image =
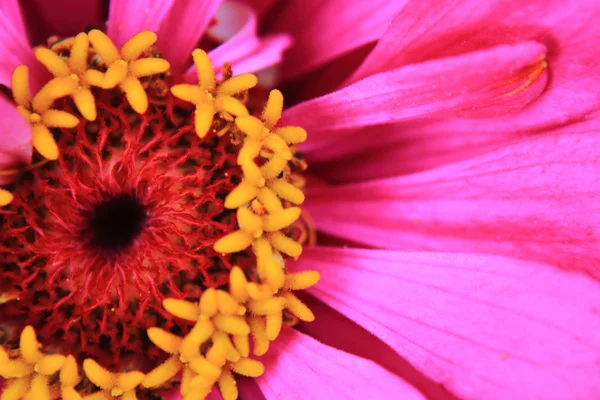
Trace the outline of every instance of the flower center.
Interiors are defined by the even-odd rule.
[[[91,243],[106,251],[117,251],[122,250],[128,247],[132,244],[143,228],[147,218],[147,214],[144,206],[133,194],[123,193],[97,204],[89,217],[89,224],[87,230],[91,236]]]
[[[320,280],[317,272],[288,273],[285,260],[300,257],[303,242],[310,236],[301,218],[303,162],[296,156],[298,144],[306,140],[306,132],[300,127],[277,127],[284,101],[280,91],[272,90],[261,113],[249,91],[258,81],[251,73],[234,76],[228,66],[222,67],[223,80],[217,80],[207,54],[200,49],[193,52],[199,83],[172,85],[168,63],[153,46],[157,36],[150,32],[138,33],[118,50],[105,34],[95,29],[66,40],[69,45],[36,49],[36,57],[56,76],[30,99],[26,67],[18,67],[13,74],[13,95],[18,111],[31,123],[33,147],[45,158],[53,161],[22,175],[14,194],[4,193],[7,212],[0,213],[0,251],[3,257],[0,278],[0,330],[7,345],[0,347],[0,374],[16,397],[51,398],[40,393],[60,392],[64,398],[78,398],[73,392],[109,397],[150,398],[180,383],[181,396],[204,399],[217,383],[226,400],[238,398],[234,373],[256,378],[264,372],[262,363],[249,357],[264,355],[284,324],[314,320],[313,314],[292,292],[307,288]]]

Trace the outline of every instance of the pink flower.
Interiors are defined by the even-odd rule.
[[[316,321],[284,328],[261,357],[265,372],[255,380],[240,379],[238,386],[241,398],[359,399],[363,398],[592,399],[600,396],[600,284],[600,173],[599,92],[600,62],[595,46],[600,40],[600,3],[590,0],[571,2],[536,0],[523,4],[510,0],[476,1],[383,1],[312,0],[225,2],[224,1],[111,1],[106,32],[118,47],[141,30],[156,31],[162,56],[170,63],[172,75],[196,84],[190,54],[202,38],[215,67],[230,61],[235,75],[269,69],[265,76],[289,89],[286,94],[300,102],[286,109],[278,126],[301,126],[309,133],[303,151],[310,166],[304,211],[319,232],[316,246],[306,247],[301,257],[288,265],[291,271],[317,270],[322,280],[299,299],[313,311]],[[14,67],[28,65],[34,87],[48,80],[26,41],[26,30],[40,42],[52,32],[67,37],[102,19],[106,12],[96,1],[81,5],[65,0],[51,6],[38,1],[23,21],[16,1],[0,1],[0,83],[9,86]],[[0,139],[0,171],[29,162],[31,133],[9,100],[0,101],[3,135]],[[0,277],[0,317],[5,304],[15,303]],[[224,399],[232,398],[227,381],[221,387]],[[157,170],[170,165],[157,155]],[[15,274],[2,259],[3,274]],[[181,219],[160,227],[190,223]],[[0,250],[14,251],[0,239]],[[216,389],[207,398],[221,398]],[[305,315],[300,305],[293,315]],[[231,225],[218,227],[227,234]],[[209,26],[216,12],[216,26]],[[192,297],[170,293],[179,299]]]

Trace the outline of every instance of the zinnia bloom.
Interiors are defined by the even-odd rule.
[[[525,5],[510,1],[270,1],[112,1],[107,5],[61,1],[57,3],[0,1],[0,82],[7,88],[0,104],[2,118],[0,216],[0,377],[4,377],[2,400],[13,399],[289,398],[312,399],[345,398],[584,399],[600,397],[600,285],[599,212],[598,55],[600,5],[593,1],[531,1]],[[283,93],[296,104],[283,111]],[[278,79],[283,90],[269,89]]]

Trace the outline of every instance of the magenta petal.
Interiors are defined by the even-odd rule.
[[[4,98],[0,98],[0,171],[10,169],[21,165],[30,163],[32,151],[31,140],[31,128],[24,118],[19,114],[13,104]],[[10,181],[11,176],[0,176],[0,184],[4,184]]]
[[[266,398],[273,399],[283,396],[292,398],[322,400],[327,399],[424,399],[420,393],[397,377],[375,363],[325,345],[297,331],[286,327],[272,344],[268,352],[263,358],[265,365],[265,374],[256,380]]]
[[[292,44],[291,38],[289,36],[282,34],[277,34],[275,35],[269,35],[261,38],[259,48],[255,50],[255,52],[237,60],[232,63],[232,68],[235,74],[248,73],[253,73],[277,64],[283,59],[284,53]]]
[[[600,73],[600,61],[597,51],[588,43],[597,43],[600,37],[600,26],[594,22],[600,18],[600,2],[593,0],[565,2],[558,0],[533,0],[516,7],[514,0],[473,1],[449,0],[438,2],[410,1],[392,23],[373,51],[349,82],[355,81],[379,72],[436,58],[458,55],[503,43],[513,43],[526,40],[534,40],[545,45],[548,49],[546,60],[552,78],[540,99],[504,123],[525,124],[534,127],[549,123],[560,124],[587,113],[597,111],[600,104],[600,82],[597,78]]]
[[[497,47],[456,57],[427,62],[373,75],[336,92],[300,104],[284,112],[284,124],[301,126],[316,137],[323,131],[329,131],[327,135],[334,135],[333,131],[372,125],[435,117],[443,117],[468,113],[506,113],[527,104],[540,93],[546,82],[545,72],[532,86],[517,92],[522,83],[513,79],[521,75],[523,70],[538,62],[539,58],[545,54],[545,47],[535,42],[524,42],[514,45]],[[320,135],[322,139],[328,136]]]
[[[296,269],[315,269],[321,272],[322,281],[310,290],[314,295],[350,318],[387,343],[426,375],[443,384],[460,397],[466,399],[592,399],[600,396],[600,338],[597,334],[600,328],[600,287],[597,282],[581,275],[566,272],[546,265],[489,255],[433,253],[408,253],[388,251],[326,248],[313,248],[306,251],[297,263]]]
[[[74,36],[83,31],[88,27],[97,25],[103,22],[103,18],[105,3],[101,0],[87,0],[83,1],[63,0],[54,0],[50,1],[44,0],[34,0],[35,6],[37,14],[43,17],[43,25],[45,29],[44,36],[58,35],[64,37]]]
[[[171,70],[177,73],[182,72],[188,61],[191,60],[191,54],[204,34],[222,0],[193,1],[185,0],[175,0],[168,15],[163,22],[158,32],[158,46],[164,56],[171,63]]]
[[[355,241],[385,248],[407,250],[423,249],[445,251],[495,253],[543,262],[585,272],[600,278],[600,200],[600,133],[549,135],[511,145],[489,154],[463,162],[408,176],[372,181],[366,183],[309,190],[306,204],[320,230]]]
[[[288,0],[281,2],[284,10],[278,16],[270,30],[274,32],[287,32],[292,36],[296,44],[291,50],[282,69],[285,78],[291,78],[311,70],[347,52],[378,39],[385,31],[389,23],[406,2],[405,0],[377,0],[365,1],[329,0]]]
[[[15,1],[9,0],[2,0],[0,4],[3,8],[0,8],[0,55],[0,83],[10,87],[12,74],[13,70],[19,65],[24,64],[30,68],[30,77],[32,90],[39,89],[43,84],[42,80],[46,77],[44,70],[34,57],[32,49],[28,42],[20,12],[18,6]]]
[[[121,46],[126,41],[141,31],[148,30],[158,32],[160,26],[165,19],[175,0],[163,0],[159,1],[151,0],[111,0],[107,25],[107,35],[114,41],[117,46]]]
[[[209,29],[208,34],[217,40],[224,43],[209,52],[208,54],[216,70],[220,71],[222,65],[226,62],[232,63],[254,52],[260,48],[260,42],[257,35],[257,17],[253,10],[247,5],[233,1],[225,1],[218,9],[215,17],[218,23]],[[197,81],[197,73],[195,67],[191,66],[186,72],[185,79],[188,81]]]

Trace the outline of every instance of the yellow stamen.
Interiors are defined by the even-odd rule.
[[[163,301],[163,306],[168,312],[177,317],[191,321],[197,321],[200,314],[198,304],[194,304],[183,300],[168,298]]]
[[[314,321],[315,317],[311,310],[302,302],[295,296],[289,292],[285,292],[281,294],[286,301],[286,308],[301,320],[303,321],[310,322]]]
[[[154,388],[162,385],[170,380],[178,374],[183,367],[183,363],[179,360],[177,356],[172,356],[166,361],[162,364],[155,368],[147,374],[141,384],[144,388]]]
[[[263,111],[262,117],[261,117],[267,127],[271,130],[275,126],[281,117],[283,108],[283,97],[282,93],[278,90],[272,90],[269,94],[268,100]]]
[[[207,317],[211,317],[216,314],[218,309],[216,289],[209,288],[201,295],[199,306],[201,315]]]
[[[86,359],[83,363],[83,368],[86,375],[89,380],[95,385],[100,388],[104,390],[109,390],[113,388],[116,383],[116,376],[101,366],[95,361],[92,359]]]
[[[157,41],[157,37],[155,33],[150,31],[145,31],[137,34],[124,43],[124,44],[121,48],[120,54],[123,59],[129,62],[134,60],[139,57],[142,53],[151,47]]]
[[[302,251],[302,246],[294,240],[286,236],[279,232],[276,232],[270,236],[270,241],[273,247],[278,250],[287,255],[293,258],[297,258],[301,255]]]
[[[263,227],[265,231],[270,232],[278,231],[287,227],[294,223],[300,217],[301,213],[301,209],[297,207],[290,207],[276,214],[267,215],[263,217]]]
[[[21,333],[20,340],[20,351],[22,356],[26,362],[33,365],[40,360],[43,356],[40,350],[41,346],[37,340],[36,335],[34,329],[30,326],[26,326]]]
[[[150,328],[147,332],[150,339],[156,346],[160,348],[164,351],[171,354],[177,354],[180,348],[182,340],[181,338],[171,333],[159,328]]]
[[[219,387],[224,400],[234,400],[238,398],[238,391],[237,387],[236,382],[232,375],[230,371],[224,371],[218,381]]]
[[[251,235],[244,231],[238,230],[220,239],[214,244],[214,248],[216,252],[223,253],[233,253],[244,250],[251,245],[253,238]]]
[[[248,358],[244,358],[238,362],[233,365],[233,371],[239,374],[249,377],[257,377],[261,376],[264,372],[264,366],[261,362]]]
[[[48,375],[52,375],[58,372],[62,368],[64,364],[66,359],[63,355],[57,354],[50,355],[44,356],[35,364],[34,371],[39,374]]]
[[[285,288],[289,290],[303,290],[315,285],[320,279],[320,274],[316,271],[301,271],[303,272],[292,273],[286,275]]]
[[[197,70],[198,79],[200,86],[207,90],[211,90],[215,88],[216,84],[213,66],[206,52],[199,49],[195,49],[192,53],[193,60]]]
[[[0,188],[0,207],[5,206],[12,202],[14,198],[14,196],[8,191],[4,189]],[[5,294],[1,294],[3,295],[0,295],[0,304],[7,301],[6,298],[3,302],[2,297]]]

